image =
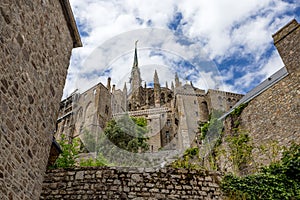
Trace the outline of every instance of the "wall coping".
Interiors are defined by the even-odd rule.
[[[274,42],[275,45],[277,43],[288,35],[300,26],[300,24],[295,20],[297,19],[294,19],[292,20],[287,24],[279,30],[274,34],[272,35]]]
[[[67,22],[68,27],[73,40],[73,48],[80,47],[82,47],[82,44],[80,36],[76,23],[71,7],[69,0],[60,0],[65,18]]]

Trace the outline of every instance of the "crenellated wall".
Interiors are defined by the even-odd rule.
[[[142,168],[88,167],[83,168],[48,170],[43,186],[43,191],[41,196],[41,200],[49,199],[53,200],[58,199],[119,199],[150,199],[154,200],[159,199],[205,199],[209,200],[216,199],[221,199],[221,194],[219,184],[221,178],[221,174],[217,172],[200,171],[166,168],[158,169]]]

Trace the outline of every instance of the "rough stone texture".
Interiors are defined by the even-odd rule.
[[[278,147],[289,147],[293,140],[298,143],[300,142],[300,86],[299,82],[300,78],[300,27],[296,20],[293,20],[274,35],[274,42],[289,74],[284,78],[250,101],[247,106],[240,115],[240,128],[248,133],[255,146],[265,145],[269,143],[273,140],[278,142]],[[253,151],[253,157],[256,162],[267,164],[271,161],[265,157],[257,149]],[[225,127],[225,136],[232,133],[232,129],[233,123],[230,117],[227,117]],[[224,165],[223,168],[227,168],[229,167]]]
[[[42,188],[43,177],[45,171],[52,139],[52,135],[55,129],[58,107],[61,97],[73,44],[73,40],[60,1],[20,1],[2,0],[0,4],[0,115],[0,200],[34,199],[38,199]]]
[[[91,167],[89,168],[61,169],[48,171],[44,181],[41,199],[49,199],[53,200],[58,199],[140,199],[207,199],[221,199],[221,192],[218,184],[221,179],[221,174],[217,172],[198,171],[167,168],[160,169],[136,168],[123,168]]]
[[[74,136],[78,136],[82,139],[83,134],[87,131],[93,133],[101,133],[106,125],[107,121],[111,119],[111,94],[105,86],[99,83],[81,94],[74,93],[60,103],[59,116],[57,122],[57,131],[54,136],[58,139],[61,138],[61,134],[67,135],[67,138],[71,138]]]

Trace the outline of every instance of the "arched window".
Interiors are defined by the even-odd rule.
[[[208,121],[209,117],[209,115],[208,106],[206,101],[202,101],[200,105],[200,114],[201,112],[200,119],[202,121]]]
[[[160,100],[160,101],[163,105],[165,102],[165,93],[161,93]]]
[[[77,121],[83,118],[83,109],[84,108],[80,107],[77,113]]]

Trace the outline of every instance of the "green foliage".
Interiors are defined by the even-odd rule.
[[[242,113],[243,109],[247,107],[248,103],[244,103],[242,104],[241,104],[233,110],[230,114],[232,116],[238,117],[241,113]]]
[[[104,131],[105,134],[108,139],[114,144],[118,147],[128,151],[136,153],[141,149],[142,152],[149,150],[149,146],[147,142],[145,142],[149,139],[145,136],[147,132],[147,122],[145,118],[130,118],[126,116],[117,121],[113,120],[109,121]]]
[[[96,159],[91,158],[87,159],[82,159],[80,162],[80,166],[108,166],[109,164],[109,163],[105,157],[100,153],[99,152]]]
[[[220,115],[220,111],[214,111],[211,116],[209,121],[203,124],[200,124],[199,129],[201,134],[200,139],[200,140],[204,140],[206,137],[207,136],[212,137],[220,135],[222,131],[223,125],[222,121],[220,120],[218,120],[218,118],[221,114]]]
[[[216,160],[216,151],[217,147],[221,144],[222,140],[222,135],[223,123],[222,121],[218,119],[221,115],[222,117],[223,112],[218,110],[213,110],[210,116],[210,120],[206,123],[200,124],[199,128],[200,132],[200,136],[199,139],[200,139],[203,146],[208,149],[209,153],[208,155],[204,154],[201,156],[206,156],[204,160],[204,159],[198,162],[202,165],[204,165],[210,169],[216,170],[218,168]],[[209,163],[205,162],[204,161],[209,161],[207,162]]]
[[[80,142],[79,138],[76,138],[71,141],[71,142],[67,139],[65,135],[61,135],[61,140],[58,141],[59,144],[62,150],[62,152],[57,159],[53,166],[50,166],[50,168],[67,168],[74,167],[80,150]]]
[[[289,149],[284,151],[282,157],[281,162],[279,162],[271,163],[269,167],[264,168],[261,170],[265,173],[274,174],[272,175],[279,174],[277,173],[283,174],[290,179],[294,179],[296,181],[300,183],[300,145],[293,143]]]
[[[95,152],[97,151],[97,147],[100,145],[96,144],[98,140],[99,141],[100,141],[99,136],[101,134],[95,134],[90,132],[86,130],[84,130],[83,133],[84,148],[89,152]]]
[[[252,161],[251,157],[253,148],[253,146],[250,141],[248,134],[244,133],[238,133],[238,135],[230,136],[227,137],[226,140],[228,142],[229,150],[230,157],[229,157],[232,162],[236,172],[242,170],[242,167],[246,165],[251,159]]]
[[[256,174],[246,176],[242,177],[238,177],[231,174],[225,176],[222,182],[221,187],[224,193],[228,196],[237,196],[242,197],[238,199],[247,199],[251,200],[262,199],[266,200],[291,199],[300,199],[300,182],[299,178],[300,174],[300,144],[293,144],[290,149],[284,151],[282,159],[279,162],[273,163],[269,166],[262,169],[262,171]]]
[[[265,155],[269,160],[270,163],[273,163],[279,161],[279,156],[281,151],[285,149],[283,148],[285,147],[279,146],[278,141],[273,140],[269,140],[269,141],[264,142],[264,144],[259,145],[257,148],[260,153]]]
[[[200,128],[201,136],[200,135],[200,140],[202,140],[206,137],[208,130],[209,126],[209,122],[207,122],[203,124]]]
[[[195,147],[191,148],[186,149],[184,154],[185,156],[189,156],[191,158],[195,158],[193,157],[199,156],[199,148]]]
[[[199,163],[199,148],[195,147],[191,148],[187,148],[182,158],[179,158],[173,162],[172,162],[171,166],[174,168],[194,169],[203,169],[203,165],[202,167]]]
[[[147,125],[147,119],[143,117],[131,117],[131,118],[135,124],[141,127],[146,127]]]

